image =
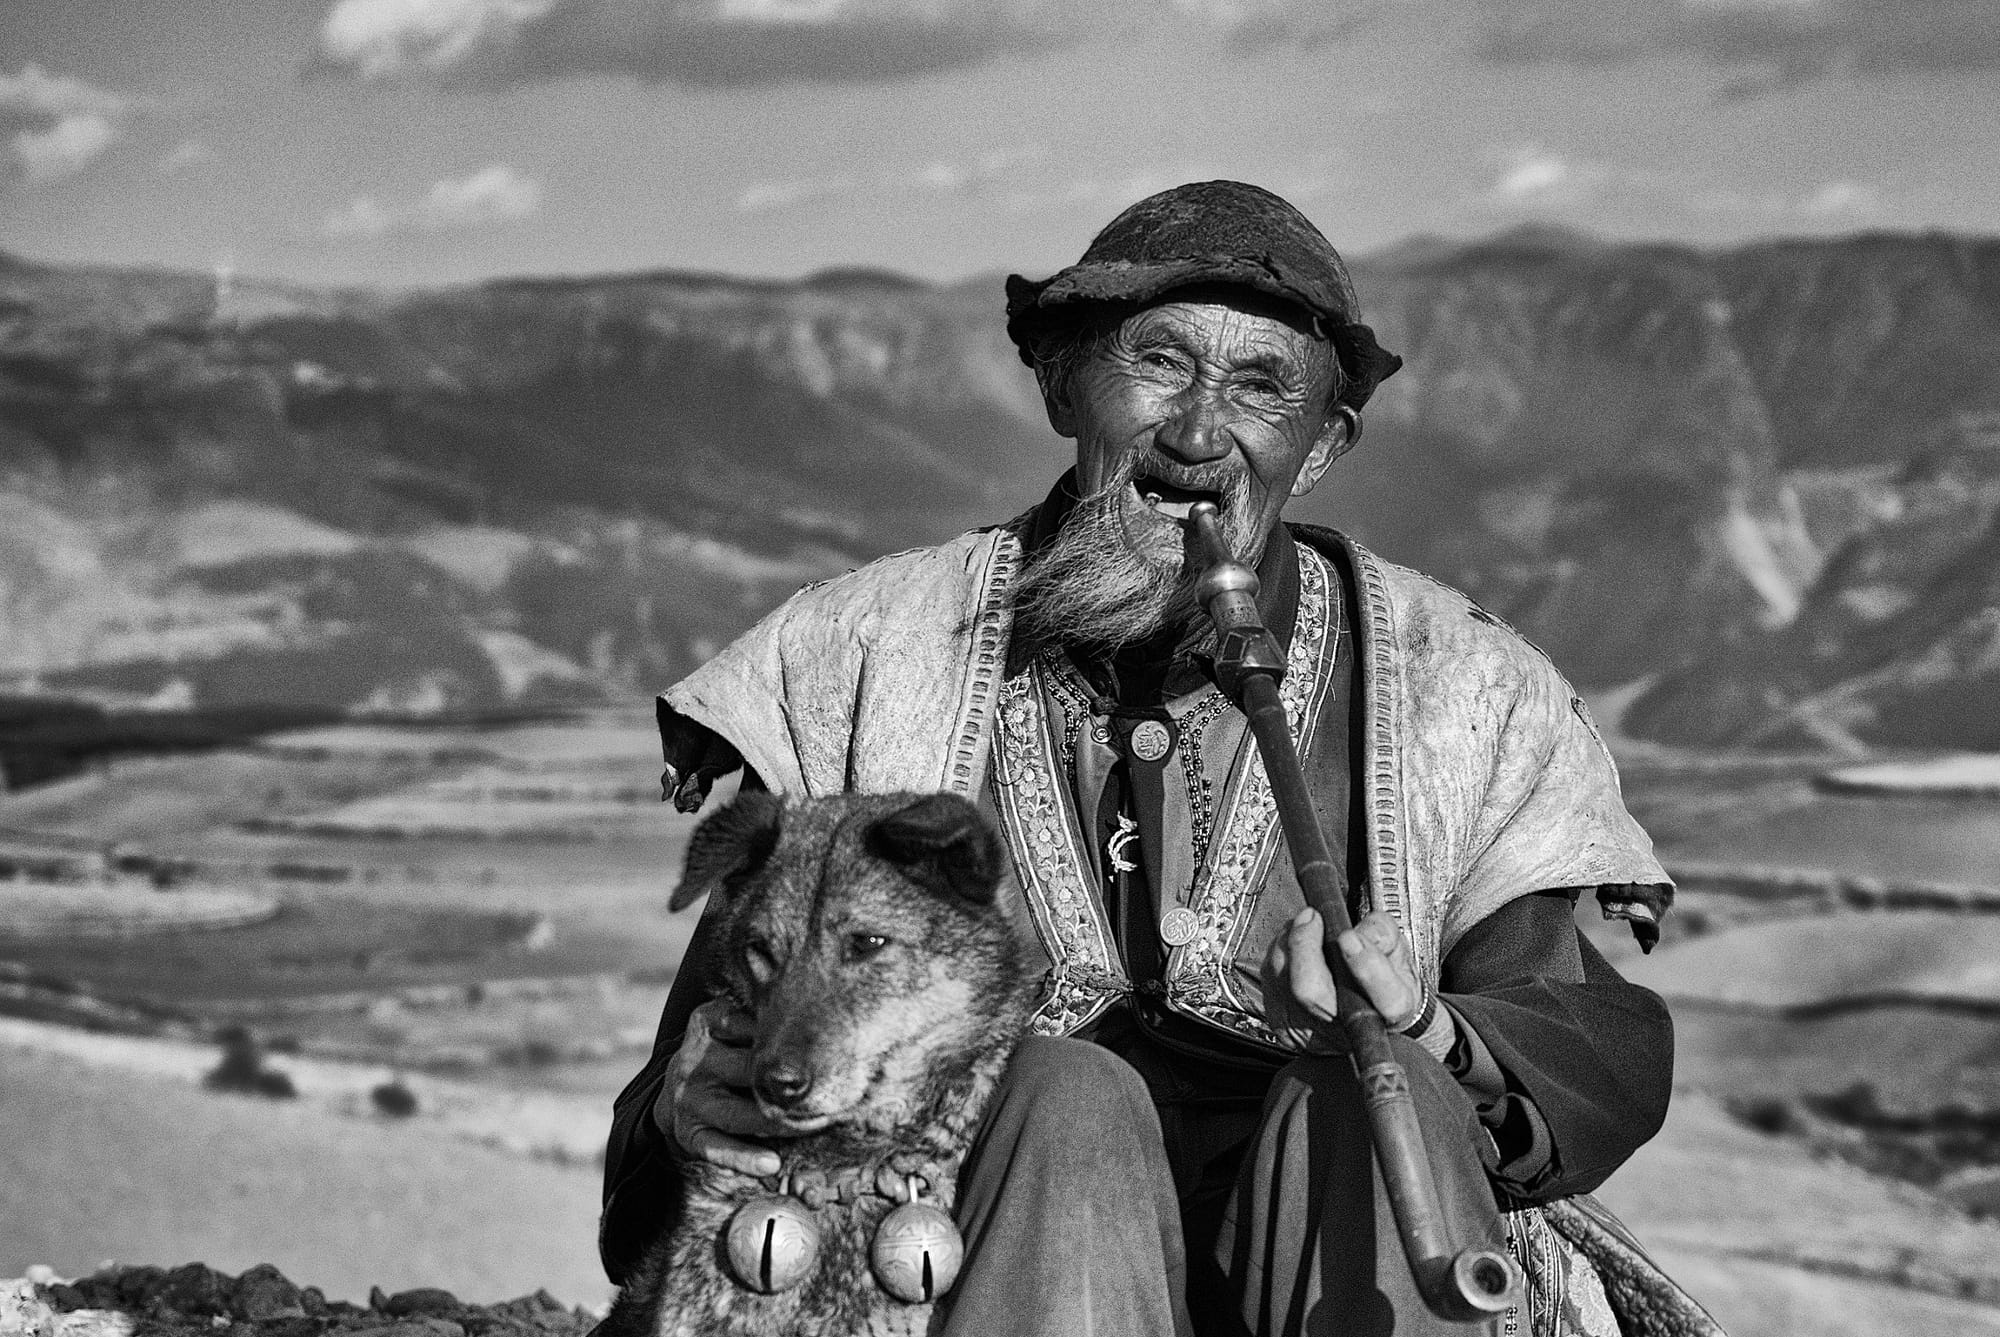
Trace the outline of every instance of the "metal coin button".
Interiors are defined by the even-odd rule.
[[[1180,947],[1190,942],[1197,936],[1199,929],[1199,918],[1191,909],[1184,907],[1175,907],[1164,914],[1160,922],[1160,931],[1163,941],[1173,947]]]
[[[1168,753],[1173,739],[1166,725],[1156,720],[1144,720],[1134,729],[1131,739],[1132,752],[1141,760],[1148,762],[1158,761]]]

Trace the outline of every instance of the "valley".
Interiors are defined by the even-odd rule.
[[[0,1223],[0,1273],[198,1259],[234,1273],[263,1261],[353,1299],[374,1283],[602,1301],[590,1246],[608,1102],[642,1062],[693,922],[664,910],[694,820],[657,802],[658,748],[645,702],[802,584],[1033,506],[1066,463],[1027,373],[1000,334],[998,281],[937,286],[866,270],[769,283],[669,272],[386,292],[318,291],[184,274],[56,267],[0,256],[0,1065]],[[1681,894],[1652,956],[1586,909],[1579,926],[1675,1013],[1679,1057],[1674,1114],[1603,1196],[1737,1333],[2000,1332],[2000,1137],[2000,826],[1992,762],[2000,731],[2000,241],[1935,234],[1758,243],[1714,252],[1533,230],[1365,256],[1354,267],[1372,322],[1409,364],[1370,405],[1365,444],[1293,510],[1463,588],[1542,645],[1589,698]],[[230,1046],[290,1099],[208,1089]]]

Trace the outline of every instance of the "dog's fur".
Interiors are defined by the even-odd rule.
[[[760,1083],[759,1104],[802,1132],[775,1144],[792,1177],[925,1162],[955,1164],[969,1141],[1025,1025],[1035,995],[1016,932],[995,895],[1004,856],[994,832],[970,803],[947,795],[854,796],[799,802],[748,792],[696,828],[673,909],[706,894],[719,898],[712,972],[728,999],[755,1021],[754,1072],[811,1079],[805,1095],[784,1101]],[[932,1305],[902,1303],[880,1289],[870,1268],[869,1249],[876,1226],[895,1204],[876,1193],[819,1208],[820,1252],[814,1272],[795,1288],[763,1296],[733,1278],[720,1239],[735,1210],[777,1184],[690,1159],[676,1221],[635,1270],[600,1331],[607,1337],[706,1337],[710,1334],[917,1334],[926,1330]],[[956,1194],[950,1173],[925,1196],[948,1212]]]

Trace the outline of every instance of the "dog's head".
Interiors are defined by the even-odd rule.
[[[884,1133],[917,1115],[983,1055],[1011,1042],[1024,1017],[1024,967],[1016,932],[997,894],[1004,854],[990,825],[969,802],[949,795],[851,796],[788,803],[766,793],[747,793],[702,823],[690,842],[684,876],[670,903],[677,910],[705,893],[719,898],[714,968],[725,992],[756,1021],[752,1088],[765,1113],[799,1134],[838,1125]]]

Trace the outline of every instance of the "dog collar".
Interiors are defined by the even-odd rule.
[[[955,1182],[962,1155],[939,1160],[898,1151],[871,1163],[829,1170],[821,1167],[795,1167],[759,1180],[769,1193],[795,1197],[815,1212],[829,1205],[849,1205],[871,1195],[899,1203],[911,1200],[913,1189],[916,1197],[936,1197],[943,1185]]]

